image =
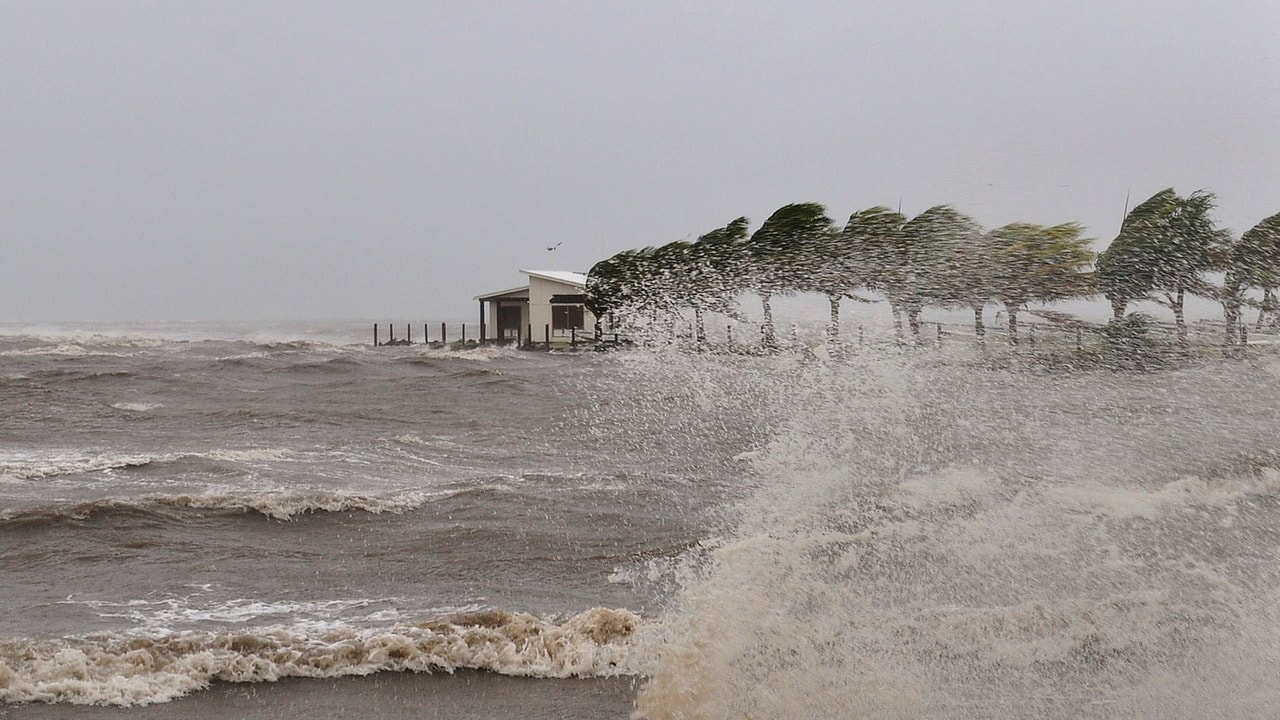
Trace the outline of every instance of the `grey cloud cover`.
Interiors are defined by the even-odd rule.
[[[788,201],[823,201],[837,219],[868,205],[901,203],[909,214],[948,201],[984,223],[1081,221],[1102,241],[1114,235],[1128,189],[1139,200],[1166,186],[1217,191],[1220,221],[1238,232],[1280,209],[1280,4],[1270,2],[988,3],[562,3],[4,2],[0,39],[0,321],[409,317],[471,317],[473,294],[517,284],[516,268],[551,265],[546,246],[563,241],[554,264],[578,271],[619,250],[695,236],[742,214],[757,222]]]

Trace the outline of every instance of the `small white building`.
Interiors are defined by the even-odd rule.
[[[596,318],[585,306],[586,274],[562,271],[520,270],[529,280],[527,285],[477,296],[486,339],[522,344],[529,343],[568,344],[583,331],[590,333],[595,326]]]

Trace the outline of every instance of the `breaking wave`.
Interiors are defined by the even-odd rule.
[[[232,494],[207,494],[145,495],[128,498],[110,498],[62,506],[45,506],[0,512],[0,521],[27,524],[65,520],[84,520],[94,516],[118,513],[148,513],[162,515],[169,511],[186,509],[234,512],[256,512],[274,520],[289,520],[301,515],[322,512],[362,511],[372,513],[402,513],[415,510],[441,493],[414,492],[396,496],[383,496],[303,491]]]
[[[46,478],[63,475],[73,475],[115,469],[133,468],[185,459],[204,459],[227,462],[266,462],[286,459],[290,451],[283,448],[254,448],[248,449],[219,449],[201,452],[169,453],[145,453],[81,452],[71,451],[40,454],[30,453],[0,459],[0,481],[11,482]],[[159,407],[159,405],[131,405],[122,409],[141,412]]]
[[[386,672],[450,672],[460,669],[485,670],[506,675],[555,678],[616,676],[629,673],[632,638],[642,620],[632,612],[598,607],[562,620],[542,618],[526,613],[495,610],[461,614],[442,620],[371,629],[336,627],[313,632],[279,627],[239,632],[191,632],[154,635],[100,634],[77,638],[0,640],[0,701],[90,704],[130,706],[166,702],[209,686],[214,681],[241,683],[272,682],[286,678],[330,678]]]

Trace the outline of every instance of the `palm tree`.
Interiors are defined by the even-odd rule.
[[[651,248],[644,250],[629,250],[620,252],[609,258],[598,262],[589,270],[585,290],[585,304],[597,318],[597,334],[599,331],[599,319],[608,314],[624,317],[642,311],[653,299],[652,287]]]
[[[1085,228],[1076,223],[1070,222],[1049,227],[1027,223],[1012,223],[990,232],[991,268],[996,296],[1005,307],[1009,318],[1009,340],[1012,345],[1018,345],[1017,324],[1017,311],[1028,302],[1051,302],[1091,294],[1091,278],[1087,268],[1093,262],[1092,239],[1082,237]]]
[[[764,320],[762,332],[765,347],[776,347],[771,304],[771,297],[775,294],[793,292],[805,283],[806,258],[830,231],[832,223],[821,203],[800,203],[787,205],[774,212],[751,237],[747,245],[751,259],[752,285],[761,298]]]
[[[695,317],[695,333],[699,344],[705,341],[704,313],[708,311],[734,314],[732,309],[735,299],[746,289],[747,265],[748,252],[745,246],[749,221],[744,217],[739,217],[723,227],[711,231],[699,237],[688,252],[687,259],[690,266],[690,287]]]
[[[1244,292],[1252,286],[1263,290],[1263,303],[1259,317],[1267,310],[1267,301],[1280,286],[1280,212],[1263,220],[1246,232],[1226,250],[1226,270],[1223,293],[1223,302],[1227,327],[1225,342],[1229,345],[1235,344],[1240,325],[1240,309],[1244,301]]]
[[[1214,194],[1201,189],[1182,199],[1170,187],[1144,201],[1126,216],[1119,235],[1098,258],[1098,279],[1100,287],[1111,303],[1116,317],[1121,318],[1129,302],[1146,299],[1160,303],[1174,312],[1180,344],[1185,347],[1188,343],[1184,312],[1186,292],[1215,298],[1218,293],[1202,276],[1214,267],[1227,238],[1224,232],[1215,228],[1210,214],[1215,204]]]
[[[934,299],[941,304],[967,308],[973,310],[975,334],[980,344],[985,343],[985,327],[983,313],[985,307],[995,295],[995,285],[989,237],[973,219],[952,210],[948,228],[949,238],[946,242],[949,246],[944,250],[949,256],[937,286],[938,296]]]
[[[847,266],[850,270],[850,278],[860,286],[884,296],[889,302],[896,329],[901,335],[900,310],[902,306],[899,290],[902,263],[898,259],[898,236],[907,219],[901,214],[883,206],[875,206],[852,214],[841,233],[839,242],[848,254]]]
[[[1154,286],[1154,276],[1158,253],[1154,238],[1158,236],[1178,198],[1173,188],[1168,188],[1157,193],[1133,208],[1125,217],[1118,235],[1098,257],[1096,264],[1098,285],[1112,307],[1113,315],[1117,320],[1124,315],[1130,303],[1147,298]]]
[[[896,270],[900,302],[907,314],[908,322],[916,342],[920,342],[920,315],[924,306],[931,304],[952,304],[954,293],[949,285],[955,273],[955,259],[958,246],[969,241],[980,230],[974,221],[947,205],[940,205],[928,209],[907,222],[896,236],[897,261],[901,264]]]
[[[1215,227],[1211,214],[1217,200],[1211,192],[1198,190],[1179,202],[1169,222],[1165,245],[1168,251],[1157,270],[1154,287],[1160,296],[1158,302],[1173,310],[1180,345],[1185,348],[1189,345],[1185,316],[1185,294],[1189,292],[1204,297],[1218,297],[1217,290],[1204,278],[1204,274],[1213,268],[1222,248],[1229,243],[1229,234]]]

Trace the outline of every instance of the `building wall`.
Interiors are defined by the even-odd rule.
[[[544,341],[546,329],[552,323],[551,296],[558,294],[582,294],[583,289],[575,285],[557,282],[537,277],[530,277],[528,322],[532,324],[534,341],[540,343]],[[584,331],[591,332],[596,318],[584,308]],[[556,337],[553,332],[551,343],[570,343],[570,336]]]

